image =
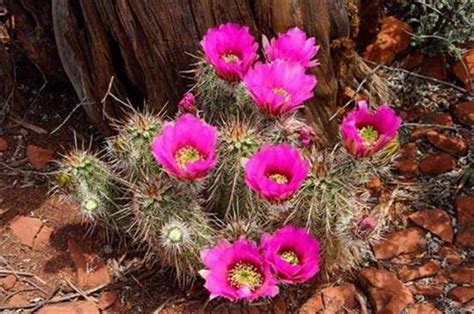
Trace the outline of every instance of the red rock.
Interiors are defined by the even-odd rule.
[[[457,214],[458,224],[462,226],[465,226],[470,224],[474,224],[474,197],[470,196],[458,196],[455,201],[455,206]]]
[[[424,60],[421,66],[421,71],[420,69],[421,74],[430,77],[443,81],[447,81],[447,72],[446,55],[437,55],[433,56],[424,58]]]
[[[466,102],[462,102],[452,106],[451,110],[456,119],[461,123],[467,126],[474,126],[474,101],[468,101]]]
[[[26,152],[28,159],[34,168],[39,169],[40,169],[46,166],[52,159],[54,155],[54,151],[47,149],[42,148],[31,144],[29,144],[28,146],[27,144]]]
[[[118,296],[115,292],[111,291],[106,291],[102,292],[99,298],[98,305],[99,309],[101,310],[105,310],[109,308],[118,300]]]
[[[309,314],[318,313],[318,312],[323,310],[324,308],[322,297],[322,293],[321,292],[317,292],[307,301],[301,306],[298,313],[301,314]]]
[[[448,276],[451,282],[457,284],[473,284],[474,282],[474,267],[469,267],[465,266],[467,267],[462,267],[448,272]]]
[[[438,254],[441,257],[447,261],[445,262],[447,262],[452,265],[456,265],[456,266],[461,264],[463,260],[461,254],[455,249],[451,247],[447,246],[443,246],[443,247],[439,249]]]
[[[435,113],[431,118],[431,119],[430,123],[445,126],[452,126],[454,125],[453,120],[450,114],[448,113]]]
[[[98,309],[94,303],[86,301],[74,301],[76,302],[58,303],[60,304],[47,305],[41,308],[37,313],[40,314],[59,314],[57,313],[66,314],[100,314]]]
[[[442,295],[443,293],[443,287],[439,285],[435,284],[427,284],[415,283],[412,285],[408,286],[408,288],[412,294],[417,295],[421,295],[429,297],[438,297]]]
[[[442,312],[437,309],[433,304],[429,303],[419,303],[412,306],[408,309],[408,314],[442,314]]]
[[[439,285],[445,285],[450,282],[449,281],[447,277],[444,275],[439,274],[434,277],[433,276],[432,281],[431,279],[432,284]]]
[[[272,309],[274,314],[284,314],[288,312],[287,306],[287,302],[284,297],[278,296],[272,300]],[[260,314],[260,311],[258,311],[254,313],[256,314]],[[252,314],[249,310],[249,313],[247,314]]]
[[[420,229],[416,228],[409,228],[403,231],[393,232],[389,234],[381,241],[373,245],[373,249],[376,259],[388,259],[403,254],[411,253],[419,250],[424,247],[426,242],[423,233]]]
[[[391,16],[381,20],[381,24],[380,31],[377,35],[375,42],[367,47],[363,55],[367,59],[378,63],[387,64],[391,63],[396,55],[404,51],[408,48],[412,32],[412,28],[407,24]]]
[[[447,135],[441,134],[435,131],[430,131],[426,133],[428,141],[435,147],[440,150],[453,155],[462,155],[466,154],[468,148],[468,144],[465,139]]]
[[[470,226],[472,227],[464,227],[458,231],[456,238],[456,245],[460,245],[465,247],[474,248],[474,226]]]
[[[86,287],[90,288],[109,283],[110,281],[110,276],[106,265],[98,256],[91,254],[86,254],[77,244],[74,240],[70,239],[68,242],[68,247],[70,255],[73,261],[77,271],[77,277],[79,286],[84,288]]]
[[[456,287],[449,291],[448,296],[452,299],[458,302],[462,303],[466,303],[473,299],[474,299],[474,287]]]
[[[424,55],[421,52],[417,51],[415,52],[410,54],[402,61],[401,66],[404,69],[408,70],[412,70],[420,66],[422,63],[424,59]]]
[[[391,259],[390,262],[397,265],[409,265],[413,264],[413,261],[416,260],[422,259],[426,254],[426,252],[422,251],[416,251],[416,252],[405,254],[400,255]]]
[[[0,287],[8,291],[14,287],[17,281],[17,279],[15,275],[8,275],[7,277],[3,278],[0,279]]]
[[[358,304],[356,297],[356,292],[354,284],[344,284],[344,285],[326,288],[321,291],[322,295],[323,303],[325,307],[324,312],[327,313],[339,313],[344,310],[353,309],[357,308]]]
[[[362,283],[367,290],[369,294],[371,302],[377,313],[400,313],[410,304],[414,301],[411,293],[397,278],[397,277],[388,271],[382,268],[369,267],[364,269],[359,273],[359,277]]]
[[[434,234],[438,236],[444,241],[452,243],[454,234],[450,216],[442,209],[429,209],[416,212],[410,215],[409,218],[411,221]]]
[[[36,236],[40,230],[43,224],[39,219],[24,216],[20,216],[11,223],[10,228],[13,234],[18,238],[21,243],[30,247],[33,247],[34,240]]]
[[[10,298],[8,300],[6,303],[7,306],[23,306],[28,304],[30,300],[29,299],[24,293],[19,293],[14,295]]]
[[[2,137],[0,137],[0,152],[6,151],[8,148],[8,142]]]
[[[404,266],[399,272],[399,278],[404,282],[413,280],[425,277],[433,276],[439,272],[441,268],[438,262],[432,260],[421,266],[417,267],[412,267]]]
[[[43,249],[49,245],[50,239],[54,229],[51,228],[47,226],[43,226],[39,232],[34,240],[33,244],[33,248],[39,250]]]
[[[472,84],[474,84],[473,80],[474,74],[474,49],[469,49],[464,55],[462,59],[456,62],[452,68],[453,73],[467,88],[472,90]]]
[[[453,170],[455,166],[455,162],[452,156],[448,154],[444,153],[437,153],[439,154],[429,155],[422,160],[419,165],[421,172],[427,175],[438,175]]]
[[[415,128],[414,128],[410,135],[410,140],[412,141],[416,141],[425,137],[427,133],[433,131],[433,128],[427,127],[417,127]]]
[[[399,156],[395,162],[395,166],[400,174],[407,178],[415,178],[418,173],[418,165],[416,156],[417,152],[416,143],[409,143],[401,148]]]

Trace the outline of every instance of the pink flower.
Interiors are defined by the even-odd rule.
[[[317,65],[317,61],[313,59],[316,55],[319,49],[315,42],[314,38],[308,38],[305,32],[296,27],[289,29],[286,33],[278,35],[277,39],[273,38],[270,43],[264,35],[263,40],[263,46],[267,61],[273,61],[279,59],[300,63],[303,67],[307,68],[312,67]]]
[[[301,65],[282,60],[277,60],[267,64],[258,64],[245,75],[244,82],[249,94],[261,111],[271,116],[278,116],[296,110],[302,106],[303,102],[313,97],[313,90],[316,85],[317,81],[315,76],[306,74],[304,69]]]
[[[249,32],[249,28],[233,23],[222,24],[214,28],[209,29],[201,42],[205,55],[206,60],[212,65],[220,77],[227,81],[231,82],[240,81],[258,57],[257,52],[258,46],[254,38]]]
[[[156,136],[151,145],[153,154],[157,162],[171,175],[179,179],[186,180],[193,180],[204,177],[215,165],[217,161],[216,152],[217,132],[215,128],[196,117],[188,113],[181,116],[173,123],[169,123],[164,125],[160,133]]]
[[[204,264],[206,269],[200,271],[201,276],[205,279],[205,287],[210,293],[210,300],[220,296],[232,301],[243,299],[248,301],[252,301],[261,297],[272,297],[278,294],[279,290],[276,280],[271,273],[269,264],[262,258],[256,245],[244,239],[241,239],[232,244],[225,241],[221,242],[211,249],[206,249],[201,252],[201,259]]]
[[[194,94],[191,92],[187,92],[180,101],[178,105],[179,109],[183,112],[192,113],[196,113],[196,102]]]
[[[245,181],[248,187],[269,201],[277,203],[282,202],[292,197],[302,184],[308,174],[309,166],[307,161],[302,158],[298,150],[289,145],[283,144],[280,145],[264,147],[252,156],[245,165]]]
[[[319,270],[319,258],[320,246],[318,240],[310,235],[305,229],[298,228],[288,225],[276,231],[273,235],[265,234],[262,237],[260,246],[263,252],[264,257],[270,264],[273,272],[277,275],[278,279],[285,283],[290,284],[302,283],[312,278]]]
[[[366,215],[363,216],[358,218],[353,222],[353,234],[357,237],[361,239],[368,239],[371,234],[377,227],[377,223],[376,219],[370,216]]]
[[[345,148],[352,154],[357,157],[365,157],[370,156],[383,149],[395,136],[400,126],[402,121],[388,105],[382,105],[374,112],[369,111],[368,106],[366,101],[358,101],[358,109],[345,116],[342,122],[341,127],[342,142]]]

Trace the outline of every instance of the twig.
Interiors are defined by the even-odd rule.
[[[434,78],[426,76],[406,70],[405,69],[397,68],[379,64],[375,62],[365,59],[364,60],[364,61],[370,64],[379,66],[383,69],[405,73],[411,76],[435,82],[439,84],[448,86],[461,92],[465,93],[469,92],[467,90],[454,84]]]
[[[68,285],[80,295],[88,301],[91,302],[95,302],[95,300],[87,295],[84,291],[76,286],[65,276],[63,276],[64,279]]]
[[[31,130],[38,134],[47,134],[47,132],[46,130],[42,128],[27,122],[23,119],[20,119],[19,117],[12,113],[10,113],[10,116],[13,121],[19,125]]]
[[[36,275],[32,273],[19,271],[12,270],[0,269],[0,274],[12,274],[16,276],[16,277],[21,276],[33,277],[37,280],[46,285],[47,284],[46,282]]]
[[[51,134],[55,134],[61,127],[65,125],[65,124],[72,116],[76,110],[84,104],[85,104],[86,97],[84,97],[73,109],[66,117],[54,130],[49,133]],[[88,104],[90,104],[89,102]]]
[[[378,69],[383,65],[379,64],[368,74],[367,75],[361,82],[356,89],[354,93],[354,95],[350,100],[345,103],[345,105],[340,108],[330,117],[329,121],[331,121],[343,110],[352,102],[357,94],[362,88],[363,86],[372,75],[376,73]]]

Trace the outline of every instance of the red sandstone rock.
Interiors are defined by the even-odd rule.
[[[454,248],[448,246],[444,246],[438,250],[438,255],[441,257],[447,261],[445,262],[447,262],[452,265],[456,265],[456,266],[461,264],[463,259],[462,258],[461,254]]]
[[[404,51],[408,48],[412,32],[412,28],[407,24],[393,17],[387,17],[383,19],[382,18],[380,31],[377,35],[375,42],[367,47],[364,53],[364,58],[378,63],[387,64],[391,63],[396,55]]]
[[[49,245],[50,239],[52,234],[54,230],[50,227],[46,226],[43,226],[39,232],[34,240],[33,244],[33,248],[39,250],[43,249]]]
[[[460,245],[465,247],[474,248],[474,226],[470,226],[468,227],[462,227],[458,232],[456,238],[456,245]]]
[[[382,189],[382,182],[378,176],[374,176],[367,182],[366,187],[373,192],[377,193],[378,192]]]
[[[60,304],[47,305],[41,308],[37,313],[40,314],[59,314],[57,313],[66,314],[100,314],[98,309],[94,303],[86,301],[74,301],[76,302],[58,303]]]
[[[77,273],[78,285],[84,288],[86,287],[90,288],[109,283],[110,281],[110,276],[106,265],[98,256],[91,254],[87,254],[79,247],[75,241],[70,239],[68,242],[68,247],[70,255],[75,265]]]
[[[409,143],[401,148],[400,152],[400,156],[396,159],[395,165],[398,171],[402,175],[407,178],[411,178],[415,177],[418,173],[418,165],[416,156],[417,152],[416,145],[415,143]]]
[[[457,121],[467,126],[474,126],[474,101],[468,101],[466,102],[462,102],[455,105],[451,107],[451,110]]]
[[[314,294],[299,310],[299,314],[305,314],[316,313],[321,310],[325,313],[339,313],[345,310],[352,310],[358,308],[358,302],[356,298],[356,287],[352,284],[344,284],[344,285],[325,288]]]
[[[438,297],[442,295],[443,293],[443,287],[437,284],[427,284],[415,283],[412,285],[408,286],[408,288],[412,294],[417,295],[421,295],[429,297]]]
[[[447,135],[441,134],[435,131],[430,131],[426,134],[429,142],[436,148],[452,155],[462,155],[466,154],[468,148],[468,144],[465,139]]]
[[[470,196],[458,196],[455,201],[455,206],[457,214],[457,217],[459,225],[464,226],[471,224],[474,224],[474,197]]]
[[[376,313],[400,313],[410,304],[414,301],[411,292],[390,272],[382,268],[369,267],[364,269],[359,273],[359,277],[362,283],[367,289],[371,302],[375,309]]]
[[[0,287],[1,287],[7,291],[13,288],[17,282],[17,279],[15,275],[8,275],[7,277],[0,279]]]
[[[450,216],[442,209],[429,209],[416,212],[410,215],[409,218],[411,221],[434,234],[438,236],[444,241],[452,243],[454,234]]]
[[[13,234],[18,238],[21,243],[30,247],[33,247],[34,240],[36,236],[40,230],[43,224],[39,219],[24,216],[20,216],[11,223],[10,228]]]
[[[442,314],[442,312],[437,309],[433,304],[429,303],[419,303],[412,306],[408,309],[408,314]]]
[[[437,154],[429,155],[422,160],[419,165],[421,172],[427,175],[438,175],[453,170],[455,166],[455,162],[452,156],[448,154],[444,153],[439,153]]]
[[[322,297],[322,293],[321,292],[317,292],[305,303],[301,306],[299,310],[299,314],[309,314],[318,313],[318,312],[323,310],[324,308]]]
[[[46,149],[31,144],[27,146],[26,152],[28,159],[34,168],[39,169],[44,168],[52,159],[54,155],[54,153],[52,150]]]
[[[444,126],[452,126],[454,125],[453,120],[450,114],[448,113],[436,113],[430,117],[431,119],[430,123]]]
[[[0,152],[6,151],[8,148],[8,142],[2,137],[0,137]]]
[[[469,49],[464,55],[462,59],[455,63],[455,64],[452,68],[453,73],[467,88],[472,90],[474,82],[473,83],[474,73],[474,49]]]
[[[425,277],[433,276],[439,272],[441,268],[438,262],[432,260],[421,266],[417,267],[412,267],[404,266],[399,272],[399,278],[404,282],[413,280]]]
[[[473,284],[474,282],[474,267],[463,267],[453,270],[449,271],[447,275],[452,283],[459,284]]]
[[[402,254],[411,253],[419,250],[424,247],[426,242],[423,233],[420,229],[416,228],[408,228],[408,229],[401,231],[389,233],[385,238],[385,239],[374,245],[373,244],[373,249],[376,259],[388,259]]]
[[[423,62],[424,56],[421,52],[417,51],[415,52],[410,54],[402,61],[401,66],[404,69],[408,70],[412,70],[420,66]]]
[[[106,291],[102,292],[99,298],[98,304],[98,308],[101,310],[105,310],[111,307],[118,300],[118,296],[115,292],[111,291]]]
[[[473,299],[474,299],[474,287],[456,287],[449,291],[448,296],[452,299],[458,302],[462,303],[466,303]]]
[[[421,74],[430,77],[434,78],[438,80],[445,81],[447,80],[447,71],[446,56],[441,54],[436,56],[425,57],[420,70]]]

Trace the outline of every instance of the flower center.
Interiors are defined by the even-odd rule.
[[[166,237],[171,243],[180,243],[183,237],[183,232],[177,227],[175,227],[170,230],[169,231]]]
[[[178,150],[175,154],[175,159],[177,163],[180,168],[185,168],[187,164],[196,162],[204,159],[204,158],[200,152],[194,148],[189,146],[187,146]]]
[[[289,181],[287,177],[287,176],[284,175],[279,173],[274,173],[270,175],[269,174],[268,178],[273,181],[279,184],[287,184]]]
[[[273,91],[274,93],[283,97],[285,101],[288,101],[290,97],[290,94],[283,88],[279,87],[277,88],[273,88]]]
[[[292,265],[296,265],[299,264],[299,259],[296,253],[290,250],[289,251],[285,251],[280,254],[281,259],[282,259],[286,262]]]
[[[248,263],[242,262],[238,262],[234,267],[229,270],[228,275],[228,279],[231,285],[236,288],[239,289],[243,287],[246,287],[253,291],[257,290],[263,283],[264,279],[262,275],[255,266]]]
[[[372,146],[377,140],[379,138],[379,134],[377,130],[376,130],[371,126],[365,126],[358,130],[359,135],[362,139],[364,143],[364,145],[368,146]]]
[[[221,57],[224,61],[225,62],[229,64],[236,64],[240,62],[240,59],[238,55],[231,53],[229,53],[222,55],[222,57]]]

